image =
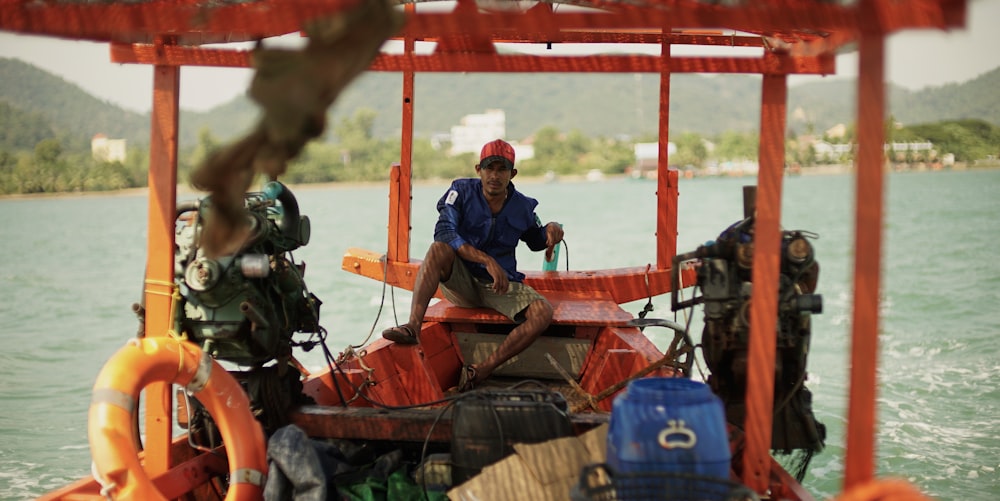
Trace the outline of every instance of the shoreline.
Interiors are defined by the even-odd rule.
[[[9,200],[56,199],[92,197],[113,197],[148,196],[149,187],[138,187],[118,190],[15,194],[0,194],[0,201]],[[326,189],[351,189],[355,188],[385,186],[388,181],[352,181],[348,182],[333,182],[298,184],[288,185],[295,191]],[[805,176],[840,175],[851,174],[854,170],[853,165],[838,164],[804,168],[797,173],[786,173],[786,177]],[[887,171],[891,173],[900,172],[938,172],[1000,169],[1000,165],[969,166],[958,164],[946,169],[917,168],[895,169],[888,165]],[[177,184],[176,191],[178,196],[202,196],[206,193],[194,189],[185,184]],[[423,179],[413,181],[413,186],[446,185],[451,179]],[[756,173],[735,175],[724,174],[687,178],[681,173],[682,179],[706,179],[740,177],[756,177]],[[520,177],[519,184],[535,184],[553,182],[544,176]],[[586,174],[558,176],[557,182],[588,182]],[[606,175],[602,180],[631,179],[626,173],[618,175]],[[638,181],[644,178],[633,178]]]

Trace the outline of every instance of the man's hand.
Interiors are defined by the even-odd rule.
[[[557,244],[563,240],[564,232],[562,227],[559,223],[553,222],[546,223],[546,248],[545,257],[546,261],[551,261],[556,243]]]
[[[457,251],[459,257],[466,260],[479,263],[483,265],[493,280],[493,283],[488,286],[498,294],[506,294],[509,288],[509,282],[506,270],[501,267],[493,257],[465,242]]]
[[[494,259],[490,258],[486,264],[486,268],[493,280],[492,287],[495,293],[499,295],[503,295],[506,294],[509,288],[509,282],[506,270],[503,269]]]

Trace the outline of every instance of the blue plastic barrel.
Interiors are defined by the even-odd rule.
[[[623,392],[615,398],[609,425],[607,463],[615,472],[630,473],[647,472],[682,473],[728,479],[731,458],[723,404],[705,383],[683,378],[643,378],[631,382]]]

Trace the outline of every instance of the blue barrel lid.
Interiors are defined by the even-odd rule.
[[[653,377],[634,380],[626,388],[626,399],[665,401],[680,404],[694,403],[711,401],[717,398],[707,384],[699,381],[678,377]]]

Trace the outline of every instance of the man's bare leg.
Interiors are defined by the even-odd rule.
[[[415,335],[419,335],[430,300],[434,296],[440,282],[447,281],[450,276],[456,253],[448,244],[440,242],[433,242],[429,248],[422,263],[418,269],[411,301],[411,311],[407,325]]]
[[[498,348],[481,363],[472,366],[476,373],[473,383],[479,383],[486,379],[497,367],[521,352],[533,343],[548,326],[551,322],[554,310],[549,302],[542,300],[535,300],[525,310],[525,321],[510,332]]]

